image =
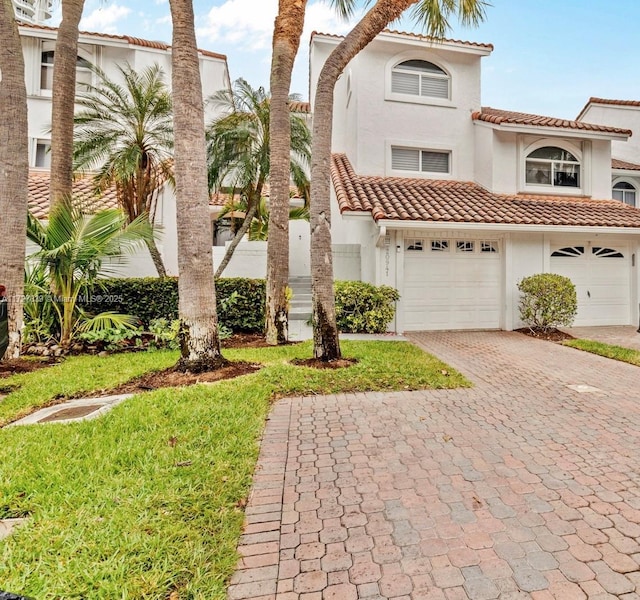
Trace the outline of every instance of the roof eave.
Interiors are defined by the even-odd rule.
[[[561,127],[519,124],[509,123],[494,123],[478,119],[474,119],[474,124],[489,127],[493,129],[518,133],[523,133],[540,134],[542,131],[546,135],[558,137],[565,137],[569,136],[584,139],[594,139],[617,140],[626,141],[631,135],[631,133],[619,133],[588,130],[566,127]]]
[[[596,233],[636,235],[640,237],[640,227],[596,226],[553,225],[531,224],[507,224],[476,222],[455,222],[451,221],[445,222],[405,220],[379,219],[376,223],[389,229],[421,229],[464,230],[510,232],[536,232],[559,233]]]

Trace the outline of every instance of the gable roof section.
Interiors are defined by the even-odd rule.
[[[108,189],[100,196],[95,195],[91,176],[85,176],[75,180],[73,184],[73,197],[81,209],[89,213],[118,207],[117,195],[114,187]],[[49,216],[50,205],[49,201],[50,171],[33,171],[29,172],[28,189],[28,208],[37,219],[45,219]]]
[[[636,107],[640,107],[640,101],[636,100],[628,100],[606,99],[594,97],[589,98],[589,99],[576,118],[576,120],[580,120],[584,114],[592,104],[607,105],[619,106]]]
[[[538,127],[567,129],[574,130],[589,131],[601,133],[609,133],[621,135],[631,136],[631,130],[570,120],[525,113],[497,109],[490,107],[481,107],[482,110],[472,113],[472,119],[498,125],[520,125]]]
[[[170,50],[171,46],[163,42],[148,40],[131,36],[92,32],[80,31],[79,35],[108,40],[121,41],[128,43],[130,45],[156,49],[161,50]],[[34,24],[22,21],[18,21],[19,27],[36,31],[40,30],[44,32],[55,33],[57,34],[58,28],[44,25]],[[203,56],[219,59],[226,62],[227,58],[226,55],[206,50],[200,49],[197,51]]]
[[[615,200],[594,200],[586,197],[518,195],[495,194],[474,183],[457,181],[368,176],[357,176],[345,154],[333,154],[331,174],[341,213],[353,211],[370,211],[374,220],[419,221],[437,223],[473,223],[482,224],[640,228],[640,211]]]

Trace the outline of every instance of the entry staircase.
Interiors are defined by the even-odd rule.
[[[290,321],[302,321],[307,322],[311,317],[312,309],[311,280],[311,276],[292,276],[289,280],[289,286],[293,293],[293,297],[290,303],[289,318]]]

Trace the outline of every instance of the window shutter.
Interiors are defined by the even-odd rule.
[[[392,148],[392,170],[403,170],[414,171],[416,172],[420,170],[420,152],[416,149],[396,148]]]
[[[421,95],[424,96],[448,99],[449,97],[449,82],[448,78],[436,77],[422,76],[421,81]]]
[[[422,171],[440,173],[449,173],[449,154],[444,152],[422,151]]]
[[[420,87],[420,75],[408,73],[402,73],[396,71],[392,73],[392,92],[396,93],[416,95],[420,94],[419,85]]]

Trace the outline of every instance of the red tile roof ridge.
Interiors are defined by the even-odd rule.
[[[640,107],[640,100],[627,100],[611,99],[607,99],[595,97],[591,97],[587,103],[588,104],[605,104],[627,106],[636,106]]]
[[[387,28],[381,32],[390,34],[408,36],[427,41],[431,41],[435,43],[451,43],[483,48],[493,50],[494,48],[493,44],[446,38],[437,38],[423,34],[389,29]],[[312,38],[317,35],[319,36],[343,39],[344,35],[319,32],[320,31],[313,31],[310,37]]]
[[[483,106],[480,110],[472,112],[472,119],[491,123],[499,125],[504,124],[528,125],[532,126],[564,128],[598,132],[622,134],[628,136],[632,136],[632,130],[589,123],[539,115],[515,111],[512,111]]]
[[[79,31],[80,35],[87,35],[109,39],[125,41],[132,45],[143,47],[153,48],[163,50],[167,50],[172,47],[164,42],[145,39],[127,35],[112,34],[99,32]],[[46,25],[35,24],[22,21],[18,21],[19,26],[31,29],[57,32],[59,28]],[[204,56],[220,59],[226,61],[227,57],[226,55],[203,49],[198,49],[199,53]]]
[[[614,169],[631,170],[635,171],[640,169],[640,164],[634,163],[620,159],[612,158],[612,168]]]

